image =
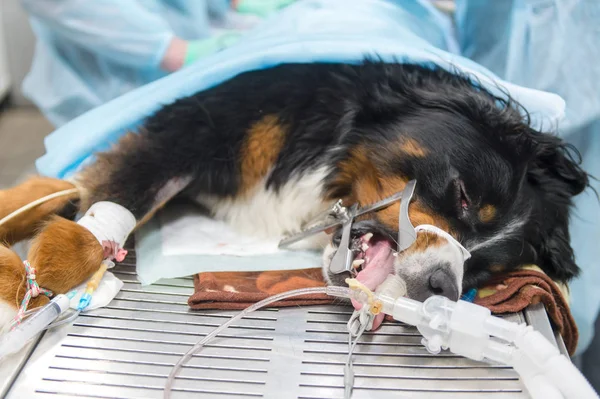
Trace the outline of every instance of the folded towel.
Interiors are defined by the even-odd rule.
[[[244,309],[253,304],[276,294],[300,288],[321,287],[326,285],[323,279],[321,268],[309,268],[298,270],[268,271],[256,272],[211,272],[196,274],[194,278],[195,293],[189,298],[188,303],[192,309]],[[281,307],[328,304],[332,303],[334,299],[324,294],[312,294],[299,296],[272,303],[272,307]]]
[[[569,308],[568,299],[568,290],[563,286],[555,282],[538,268],[533,266],[520,269],[494,278],[484,287],[479,289],[475,298],[475,303],[488,308],[495,314],[512,313],[521,311],[531,304],[542,302],[544,304],[549,317],[560,333],[570,355],[574,354],[578,339],[578,329]]]
[[[201,273],[194,276],[195,293],[189,298],[188,304],[193,309],[241,310],[272,295],[295,289],[326,286],[320,268],[307,268],[309,269],[254,272],[211,272]],[[578,338],[578,331],[567,302],[567,290],[553,281],[537,267],[528,267],[493,278],[485,287],[478,290],[474,302],[488,308],[495,314],[519,312],[531,304],[542,302],[546,307],[549,317],[558,329],[570,354],[574,353]],[[277,307],[330,304],[334,303],[334,299],[323,294],[299,296],[276,302],[271,305]]]

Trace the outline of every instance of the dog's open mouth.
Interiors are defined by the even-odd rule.
[[[396,252],[393,249],[394,243],[389,239],[379,234],[368,233],[360,237],[353,239],[351,248],[355,256],[353,264],[356,279],[373,291],[386,279],[389,274],[393,273],[394,267],[394,260]]]
[[[351,248],[354,253],[355,257],[353,264],[355,278],[372,291],[375,291],[378,286],[382,284],[389,275],[394,273],[394,260],[397,255],[395,249],[395,243],[390,239],[380,234],[368,233],[360,237],[353,239]],[[383,319],[383,314],[376,316],[373,326],[374,329],[380,325]],[[352,304],[358,311],[363,305],[353,300]]]

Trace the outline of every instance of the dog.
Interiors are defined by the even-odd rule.
[[[570,244],[568,224],[572,198],[587,188],[589,177],[579,166],[575,150],[553,135],[532,129],[527,113],[519,104],[493,95],[468,76],[434,66],[366,59],[360,64],[317,63],[313,64],[288,64],[242,73],[217,86],[168,104],[149,117],[137,131],[128,133],[111,149],[100,154],[74,178],[80,194],[56,199],[34,209],[0,229],[0,239],[12,242],[37,235],[39,264],[60,263],[70,268],[88,260],[89,244],[74,239],[86,229],[71,220],[97,202],[110,201],[127,208],[140,226],[173,198],[191,198],[242,233],[272,238],[295,232],[339,199],[346,205],[368,205],[400,191],[414,178],[418,183],[408,213],[413,225],[431,224],[449,233],[472,254],[464,264],[451,259],[448,239],[423,230],[411,247],[399,254],[395,250],[398,227],[399,203],[357,219],[351,231],[354,242],[359,242],[357,270],[374,290],[388,274],[395,273],[407,282],[408,296],[422,301],[432,295],[444,295],[456,301],[463,290],[478,286],[496,273],[509,271],[525,264],[538,264],[552,279],[567,282],[579,273]],[[0,193],[0,218],[42,195],[73,187],[72,182],[38,177]],[[349,273],[331,274],[328,265],[340,242],[340,229],[329,234],[326,242],[316,238],[306,245],[323,249],[323,274],[329,283],[342,286]],[[62,248],[60,260],[51,248]]]

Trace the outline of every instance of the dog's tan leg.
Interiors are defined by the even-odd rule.
[[[87,280],[99,267],[103,259],[107,258],[106,246],[100,242],[97,236],[81,224],[55,215],[50,217],[40,230],[39,234],[33,239],[31,247],[28,253],[28,259],[32,266],[38,270],[38,281],[41,287],[47,288],[55,293],[64,293]],[[111,221],[117,225],[123,222],[122,220],[109,220],[103,219],[106,215],[92,208],[88,213],[103,226],[108,229],[106,236],[111,235]],[[148,220],[157,209],[162,206],[162,202],[157,204],[141,220]]]
[[[33,236],[35,232],[48,217],[65,211],[71,206],[74,211],[78,196],[77,192],[67,195],[52,199],[35,207],[0,225],[0,241],[10,245]],[[23,183],[10,189],[0,191],[0,220],[24,206],[47,195],[61,191],[76,188],[73,184],[63,180],[40,177],[33,177]]]
[[[84,283],[98,268],[104,257],[103,249],[94,236],[88,230],[74,222],[55,215],[49,218],[42,227],[40,232],[33,241],[28,254],[28,259],[36,274],[36,280],[40,287],[50,290],[54,294],[64,294],[74,287]],[[22,261],[17,254],[4,246],[0,246],[0,327],[14,318],[26,292],[26,272]],[[47,296],[41,295],[30,300],[28,309],[33,309],[46,304],[48,300]]]
[[[79,209],[85,215],[83,219],[76,222],[54,215],[46,218],[33,242],[28,254],[28,261],[37,269],[40,276],[40,285],[57,293],[65,292],[88,279],[98,268],[105,257],[115,256],[118,260],[122,252],[117,250],[136,226],[146,221],[161,207],[168,201],[183,190],[192,181],[190,176],[182,174],[174,174],[160,175],[164,167],[162,159],[154,159],[166,151],[157,151],[148,143],[148,139],[141,135],[131,134],[125,136],[113,149],[105,153],[96,154],[97,160],[84,169],[77,177],[77,186],[80,190]]]
[[[84,227],[74,222],[58,216],[52,216],[42,228],[40,232],[34,239],[28,254],[28,259],[32,266],[37,269],[38,280],[40,285],[56,293],[64,293],[87,280],[99,267],[104,257],[104,250],[94,235]]]

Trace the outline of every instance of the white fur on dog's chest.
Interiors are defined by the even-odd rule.
[[[216,219],[225,221],[240,233],[272,239],[278,239],[288,233],[300,230],[303,224],[309,221],[332,205],[334,202],[323,202],[324,180],[328,173],[327,168],[320,168],[291,179],[276,192],[271,188],[267,189],[265,185],[266,179],[257,185],[255,189],[242,197],[225,199],[212,196],[200,195],[195,199],[201,204],[207,207]],[[306,240],[301,247],[322,248],[326,245],[323,235],[316,235],[314,239]]]

